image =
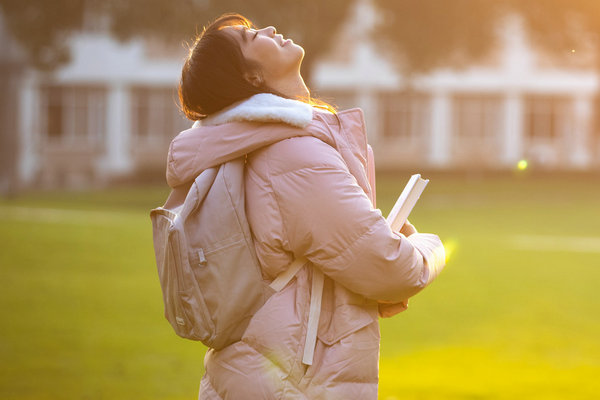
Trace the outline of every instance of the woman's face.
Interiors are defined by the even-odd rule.
[[[251,29],[241,26],[233,26],[224,28],[224,30],[230,30],[233,35],[239,43],[244,57],[248,60],[257,63],[261,68],[262,75],[267,84],[286,78],[293,74],[299,74],[302,60],[304,56],[304,49],[300,46],[296,44],[290,39],[284,39],[282,35],[276,33],[276,29],[271,26],[261,29]]]

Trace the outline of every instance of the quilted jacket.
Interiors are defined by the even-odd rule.
[[[271,280],[284,271],[294,258],[304,256],[310,261],[283,290],[273,295],[251,320],[242,340],[219,351],[210,348],[205,355],[205,372],[200,385],[200,399],[377,399],[380,334],[378,316],[389,316],[405,309],[407,300],[428,285],[439,273],[445,262],[444,248],[436,234],[413,233],[408,236],[391,230],[375,203],[373,157],[367,142],[362,110],[353,109],[333,114],[294,100],[280,98],[270,94],[259,94],[233,106],[181,133],[172,142],[168,154],[167,182],[174,188],[185,184],[206,168],[246,155],[245,193],[247,213],[264,279]],[[314,268],[323,272],[325,279],[313,363],[308,366],[302,363]]]

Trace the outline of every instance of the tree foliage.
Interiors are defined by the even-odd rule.
[[[105,29],[121,40],[142,36],[154,40],[166,41],[174,46],[190,40],[208,22],[224,12],[238,12],[248,17],[258,26],[274,25],[281,34],[292,38],[307,50],[302,74],[308,76],[314,62],[332,46],[331,38],[349,16],[355,0],[175,0],[0,0],[0,4],[9,29],[25,49],[32,63],[41,68],[53,68],[69,60],[67,38],[72,32],[87,28],[90,21],[105,21]],[[502,17],[511,12],[516,12],[523,16],[531,38],[535,44],[549,52],[560,55],[579,47],[584,36],[600,49],[600,1],[596,0],[371,0],[382,16],[373,36],[385,53],[389,54],[405,72],[424,71],[441,66],[461,66],[485,57],[497,44],[495,28]]]
[[[491,1],[457,0],[448,1],[430,0],[374,0],[380,11],[381,18],[377,27],[379,44],[393,49],[394,58],[398,65],[407,72],[428,70],[441,65],[460,65],[485,56],[495,40],[491,21],[495,20],[498,7]]]
[[[600,49],[599,35],[600,31],[600,2],[595,0],[510,0],[511,7],[526,19],[529,34],[534,43],[550,53],[559,56],[582,47],[590,43],[599,53]]]
[[[224,12],[237,12],[249,18],[259,27],[273,25],[285,36],[289,36],[306,49],[304,72],[308,73],[313,62],[329,48],[331,35],[346,19],[354,1],[345,0],[279,0],[275,2],[271,0],[180,0],[174,1],[160,0],[0,0],[0,4],[7,20],[9,29],[26,50],[33,64],[42,68],[53,68],[68,60],[67,36],[72,32],[87,28],[90,20],[106,21],[106,29],[121,40],[142,36],[154,40],[166,41],[176,46],[183,41],[189,41],[209,22]]]
[[[0,0],[0,4],[8,30],[24,48],[31,62],[36,66],[43,68],[50,68],[65,62],[69,59],[68,49],[66,45],[66,39],[70,32],[81,27],[84,15],[83,11],[85,0],[55,0],[51,1],[39,0]]]
[[[484,57],[497,46],[497,37],[495,29],[504,17],[511,13],[522,15],[530,38],[540,50],[559,56],[578,47],[584,39],[589,41],[599,50],[598,33],[600,29],[600,2],[596,0],[453,0],[449,1],[431,0],[373,0],[381,15],[376,31],[375,37],[380,47],[391,48],[398,66],[406,72],[424,72],[440,66],[461,66]]]

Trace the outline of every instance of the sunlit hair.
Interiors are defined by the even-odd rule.
[[[282,97],[290,98],[262,83],[255,85],[245,78],[252,74],[261,75],[260,65],[245,58],[239,44],[233,36],[224,32],[223,28],[231,26],[241,26],[248,30],[254,27],[251,21],[239,14],[224,14],[204,28],[201,34],[197,36],[189,50],[189,54],[183,66],[178,92],[181,110],[189,120],[200,120],[235,103],[260,93],[271,93]],[[297,100],[334,112],[335,108],[324,102],[309,98],[298,98]]]

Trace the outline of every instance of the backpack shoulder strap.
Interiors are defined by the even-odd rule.
[[[317,268],[313,268],[313,272],[307,331],[302,362],[306,365],[312,365],[316,342],[316,338],[321,308],[322,295],[324,282],[324,274]],[[277,292],[282,290],[291,280],[296,274],[309,260],[305,257],[301,257],[294,260],[286,270],[276,277],[269,286]]]
[[[296,274],[308,261],[306,257],[301,257],[294,260],[287,269],[287,270],[278,275],[272,282],[270,285],[271,288],[277,292],[281,291],[291,280]]]

